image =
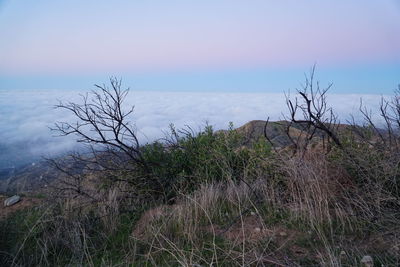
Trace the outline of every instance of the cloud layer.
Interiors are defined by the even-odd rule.
[[[217,129],[227,128],[230,121],[237,127],[251,120],[269,118],[273,120],[280,120],[286,112],[285,98],[284,94],[268,93],[227,93],[159,92],[137,92],[131,91],[125,102],[129,105],[135,105],[133,120],[142,144],[163,137],[163,131],[167,130],[171,122],[178,128],[188,125],[195,129],[199,129],[207,122]],[[56,155],[74,148],[75,142],[72,138],[52,137],[53,133],[48,129],[57,121],[74,121],[74,117],[70,114],[53,108],[57,100],[79,102],[81,92],[64,90],[28,91],[12,91],[2,90],[0,94],[0,167],[16,165],[20,162],[25,162],[43,156]],[[356,114],[362,97],[364,104],[376,111],[380,96],[376,95],[354,95],[329,95],[328,102],[335,110],[343,123],[349,118],[349,114]]]

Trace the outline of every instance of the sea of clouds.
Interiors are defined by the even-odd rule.
[[[284,93],[212,93],[190,92],[155,92],[131,91],[126,100],[126,105],[135,105],[134,114],[132,120],[136,127],[141,143],[150,142],[163,137],[164,133],[172,122],[178,129],[188,125],[196,130],[201,128],[207,123],[211,125],[216,129],[226,129],[231,121],[236,128],[252,120],[264,120],[268,117],[272,120],[278,120],[283,118],[283,114],[287,114],[287,110]],[[76,148],[76,143],[73,137],[55,137],[56,133],[50,131],[49,127],[58,121],[74,122],[73,115],[61,110],[54,109],[54,105],[61,101],[81,102],[80,94],[86,93],[74,90],[0,90],[0,168],[16,166],[38,160],[44,156],[48,157],[58,155]],[[352,113],[359,120],[358,110],[361,101],[373,111],[377,111],[381,95],[340,94],[328,95],[328,104],[332,106],[342,122],[346,122]]]

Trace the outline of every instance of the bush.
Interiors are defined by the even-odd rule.
[[[152,194],[157,193],[162,195],[166,201],[171,201],[180,193],[189,193],[199,188],[201,184],[225,181],[239,182],[243,179],[255,179],[257,174],[253,172],[256,166],[264,164],[264,159],[272,154],[270,147],[265,140],[260,140],[250,147],[243,147],[244,137],[235,131],[234,132],[232,124],[230,128],[227,132],[214,132],[211,126],[206,126],[203,131],[196,133],[190,130],[181,131],[177,132],[173,126],[171,126],[171,137],[165,143],[157,142],[147,145],[142,148],[143,159],[149,163],[150,173],[150,178],[142,186],[148,189]]]

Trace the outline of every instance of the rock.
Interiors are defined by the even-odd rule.
[[[374,263],[373,265],[373,260],[371,256],[367,255],[365,255],[361,260],[361,262],[364,266],[369,267],[373,267]]]
[[[256,214],[256,213],[252,211],[250,214],[252,215],[250,216],[255,216]]]
[[[4,206],[6,207],[11,206],[19,202],[20,200],[20,196],[16,195],[15,195],[11,197],[6,199],[5,201],[4,199]]]
[[[253,230],[256,232],[261,232],[261,229],[257,227]]]

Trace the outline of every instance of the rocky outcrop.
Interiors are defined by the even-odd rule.
[[[17,195],[15,195],[13,196],[8,198],[4,200],[4,206],[7,207],[11,206],[17,203],[21,200],[21,197]]]

